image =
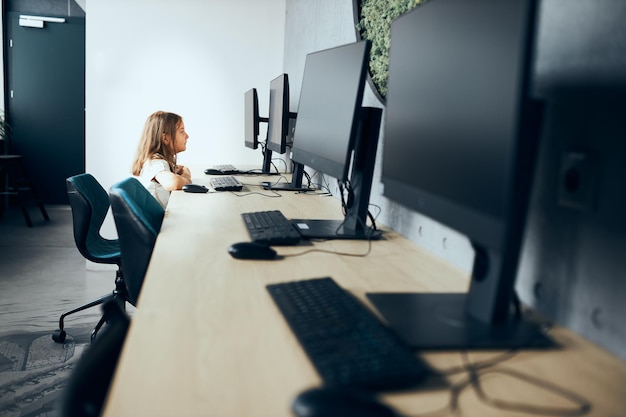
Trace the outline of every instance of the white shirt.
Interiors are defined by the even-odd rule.
[[[157,174],[163,171],[171,172],[168,162],[163,159],[150,159],[145,162],[138,178],[140,181],[164,208],[166,207],[170,196],[170,192],[164,188],[161,184],[157,182],[155,178]]]

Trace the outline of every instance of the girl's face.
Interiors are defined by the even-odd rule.
[[[186,143],[189,136],[186,132],[184,122],[181,120],[177,125],[175,137],[173,143],[173,149],[175,153],[178,153],[186,150]]]

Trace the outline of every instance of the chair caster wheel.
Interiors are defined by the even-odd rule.
[[[53,342],[54,341],[58,343],[62,343],[65,341],[66,337],[66,332],[63,330],[59,330],[58,328],[52,335]]]

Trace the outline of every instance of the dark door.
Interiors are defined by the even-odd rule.
[[[24,155],[28,172],[44,202],[50,204],[68,204],[65,179],[70,176],[84,172],[85,136],[84,108],[85,102],[85,18],[65,17],[65,23],[45,22],[43,28],[24,27],[19,25],[20,13],[8,12],[6,21],[7,27],[6,49],[7,53],[7,116],[13,130],[13,152]]]

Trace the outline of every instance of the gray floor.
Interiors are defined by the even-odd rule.
[[[77,249],[74,242],[70,206],[47,206],[50,222],[45,222],[37,209],[31,210],[34,227],[28,228],[25,223],[20,211],[14,208],[9,208],[0,219],[0,335],[17,331],[53,331],[58,325],[58,318],[61,313],[110,292],[114,286],[115,271],[111,270],[87,270],[87,263]],[[73,325],[82,327],[86,324],[97,322],[100,315],[100,309],[96,307],[68,317],[66,326],[70,329]]]
[[[34,228],[27,227],[20,211],[10,207],[0,219],[0,417],[58,417],[57,408],[65,383],[81,353],[89,346],[89,333],[101,317],[100,307],[94,307],[67,317],[64,325],[68,335],[65,343],[55,343],[50,336],[57,327],[60,314],[107,294],[114,288],[115,270],[88,270],[86,261],[78,251],[74,243],[71,213],[69,206],[46,206],[51,221],[45,222],[37,209],[30,210]]]

